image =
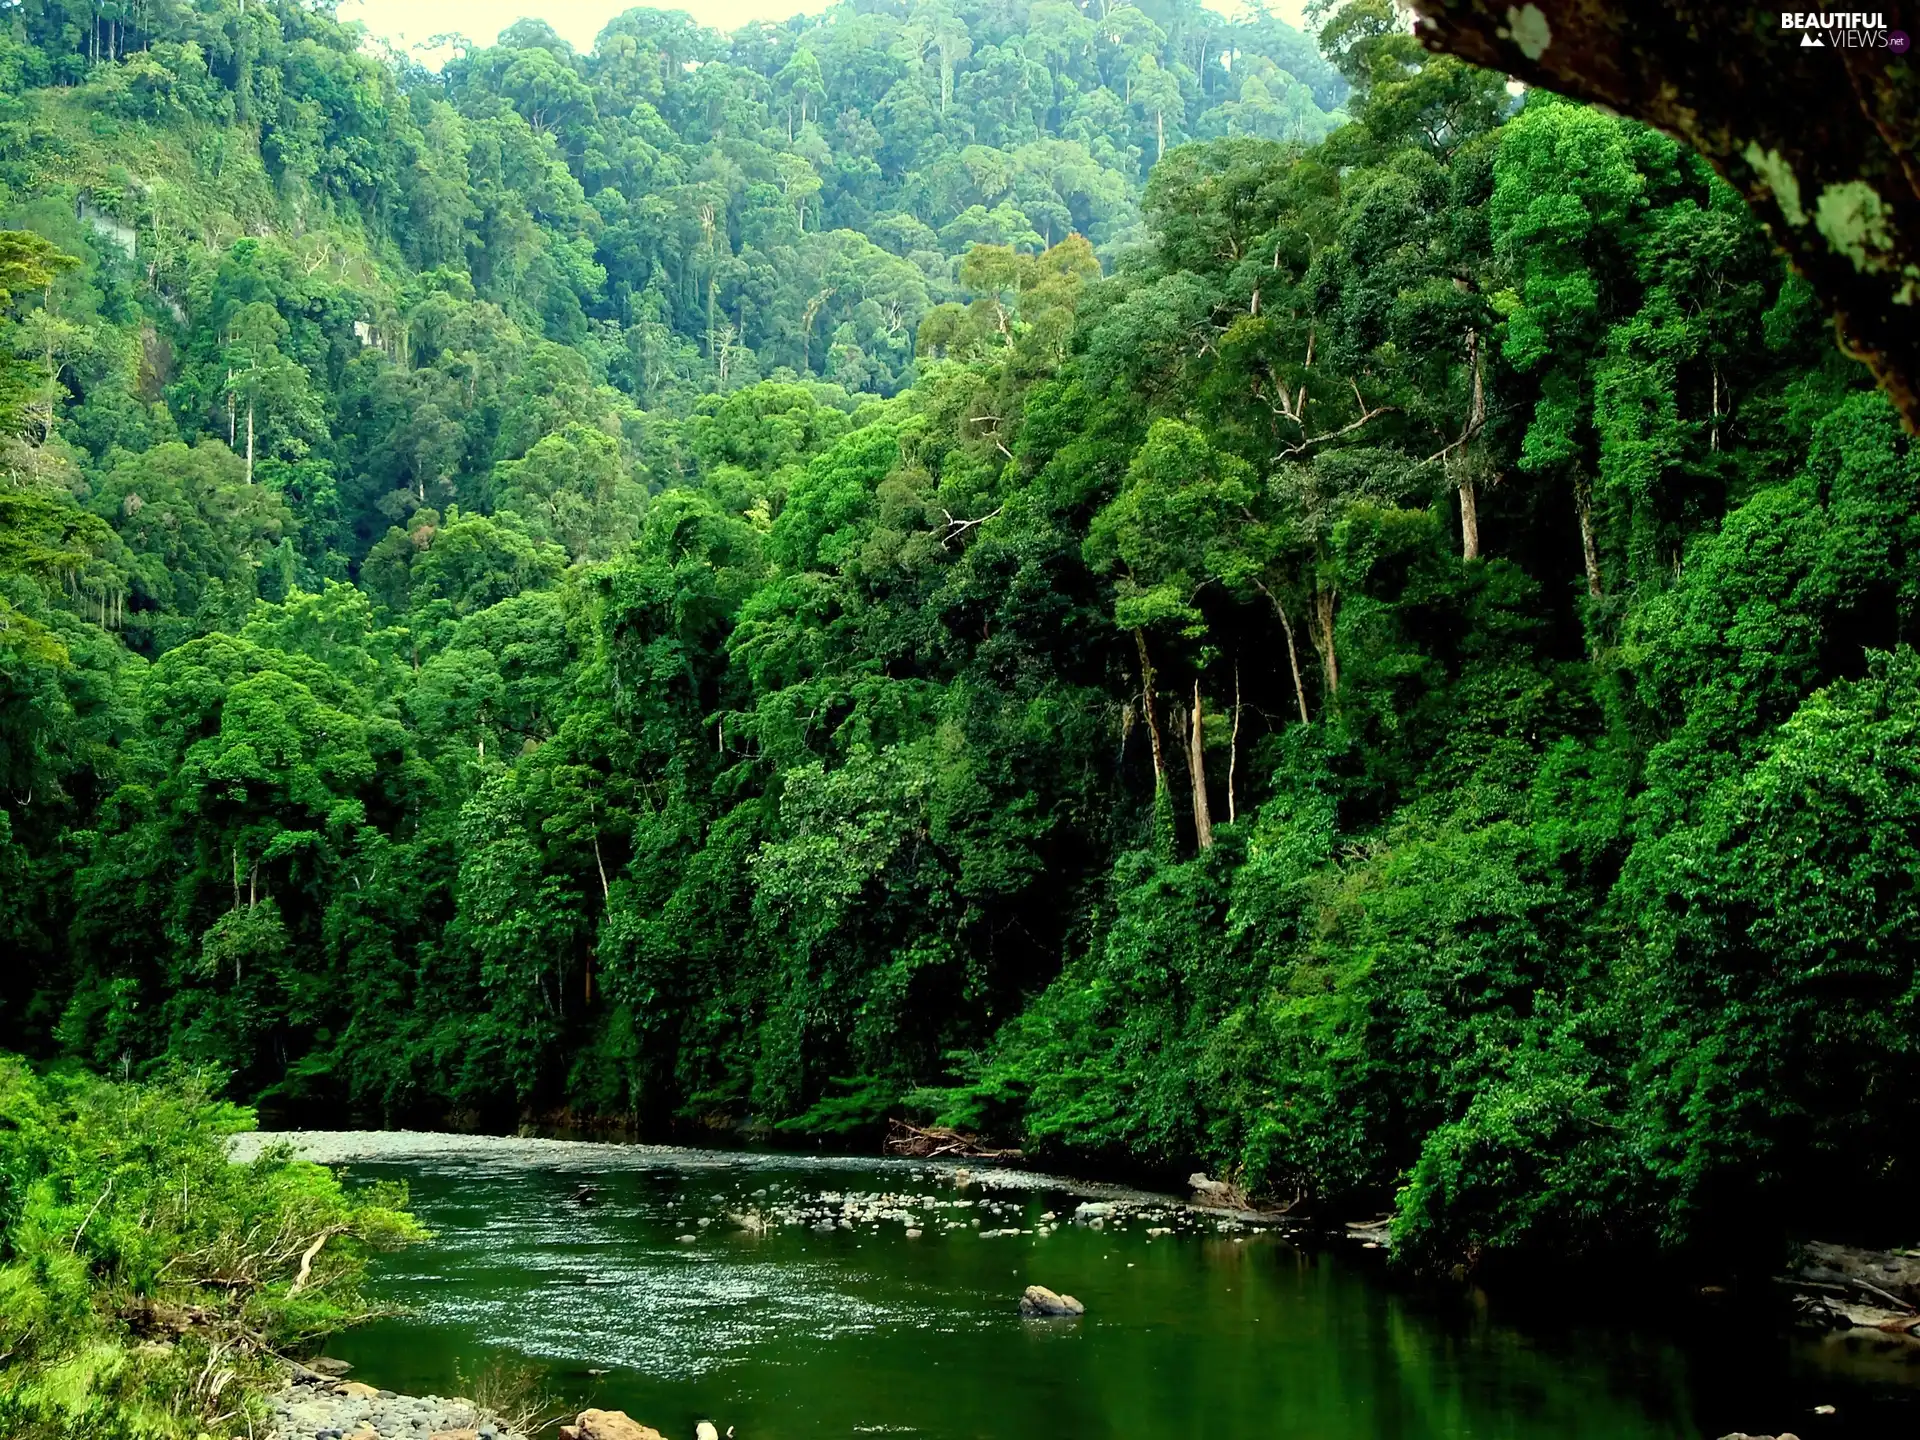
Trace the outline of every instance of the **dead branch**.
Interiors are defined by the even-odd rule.
[[[1424,465],[1442,460],[1453,451],[1467,444],[1478,435],[1484,427],[1484,419],[1470,424],[1460,437],[1444,446],[1439,450],[1424,458],[1420,463]]]
[[[943,507],[940,512],[944,518],[942,526],[936,531],[944,548],[950,545],[952,541],[967,530],[983,524],[1000,515],[1005,507],[1001,506],[988,514],[974,519],[958,519]]]
[[[917,1158],[936,1158],[946,1156],[987,1159],[1018,1159],[1022,1154],[1021,1150],[986,1147],[978,1138],[947,1127],[918,1127],[902,1120],[890,1120],[885,1149],[886,1153]]]
[[[312,1264],[326,1241],[336,1235],[342,1233],[342,1227],[335,1226],[324,1230],[313,1240],[301,1257],[298,1273],[289,1289],[289,1296],[300,1293],[306,1286],[310,1276]]]
[[[70,1254],[77,1254],[77,1248],[89,1224],[112,1191],[116,1177],[109,1177],[105,1186],[77,1230],[70,1247]]]
[[[1316,445],[1342,437],[1359,429],[1382,415],[1399,411],[1401,407],[1390,405],[1369,408],[1358,390],[1357,382],[1350,381],[1361,410],[1359,417],[1343,426],[1317,435],[1303,437],[1299,442],[1280,451],[1275,459],[1282,460],[1290,459]]]

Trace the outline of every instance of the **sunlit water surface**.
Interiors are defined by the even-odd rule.
[[[379,1262],[379,1291],[413,1312],[338,1338],[331,1352],[356,1364],[355,1377],[408,1393],[456,1393],[491,1356],[531,1359],[564,1402],[619,1408],[681,1440],[705,1417],[744,1440],[894,1435],[950,1440],[1096,1440],[1112,1437],[1328,1440],[1681,1437],[1792,1430],[1802,1437],[1920,1434],[1919,1367],[1894,1347],[1818,1345],[1713,1321],[1643,1330],[1585,1319],[1577,1293],[1560,1310],[1513,1313],[1475,1293],[1407,1291],[1357,1255],[1302,1249],[1275,1234],[1199,1226],[1140,1216],[1100,1230],[1068,1222],[1080,1194],[956,1185],[952,1169],[901,1162],[839,1162],[764,1156],[596,1150],[563,1161],[514,1155],[507,1141],[499,1154],[357,1164],[356,1180],[404,1180],[435,1241]],[[1016,1297],[1030,1281],[1079,1296],[1088,1313],[1078,1322],[1021,1321]],[[775,1223],[757,1235],[727,1217],[757,1210]]]

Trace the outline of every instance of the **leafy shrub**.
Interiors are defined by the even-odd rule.
[[[17,1060],[0,1056],[0,1431],[12,1436],[191,1435],[223,1418],[259,1410],[258,1394],[273,1381],[272,1356],[301,1349],[375,1311],[363,1288],[370,1254],[423,1237],[395,1186],[347,1192],[331,1172],[274,1150],[243,1166],[228,1162],[228,1140],[251,1125],[250,1113],[215,1099],[209,1077],[188,1074],[157,1084],[113,1084],[74,1072],[36,1076]]]

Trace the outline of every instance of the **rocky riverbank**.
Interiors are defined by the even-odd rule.
[[[527,1440],[468,1399],[431,1396],[414,1397],[304,1370],[272,1402],[272,1427],[267,1440]]]
[[[743,1165],[757,1170],[888,1170],[917,1186],[924,1181],[949,1185],[979,1198],[935,1201],[916,1190],[823,1194],[811,1208],[782,1207],[764,1190],[754,1194],[773,1202],[760,1208],[758,1223],[849,1227],[907,1216],[917,1204],[950,1210],[979,1207],[982,1233],[991,1238],[1019,1231],[983,1223],[990,1212],[1011,1207],[992,1198],[995,1191],[1014,1197],[1049,1191],[1079,1200],[1075,1220],[1123,1227],[1130,1221],[1173,1227],[1303,1229],[1285,1213],[1253,1209],[1240,1191],[1199,1174],[1190,1178],[1191,1195],[1182,1197],[1129,1186],[976,1161],[705,1150],[681,1147],[546,1138],[397,1130],[245,1132],[231,1138],[229,1154],[243,1164],[273,1147],[284,1146],[299,1158],[322,1164],[454,1161],[511,1171],[531,1164],[580,1176],[584,1192],[609,1171],[674,1169],[692,1174],[720,1173]],[[702,1225],[741,1220],[739,1214],[705,1216]]]
[[[273,1419],[265,1440],[529,1440],[470,1399],[408,1396],[301,1367],[292,1381],[272,1402]],[[586,1409],[558,1428],[559,1440],[668,1440],[661,1433],[616,1410]],[[701,1421],[694,1440],[719,1440],[719,1431],[712,1422]]]

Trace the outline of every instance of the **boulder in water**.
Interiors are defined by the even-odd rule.
[[[665,1440],[660,1432],[636,1422],[623,1412],[588,1408],[579,1413],[572,1425],[560,1427],[559,1433],[561,1440]]]
[[[1077,1317],[1086,1313],[1084,1304],[1072,1296],[1059,1294],[1044,1286],[1030,1285],[1024,1291],[1019,1306],[1021,1315],[1025,1318]]]

